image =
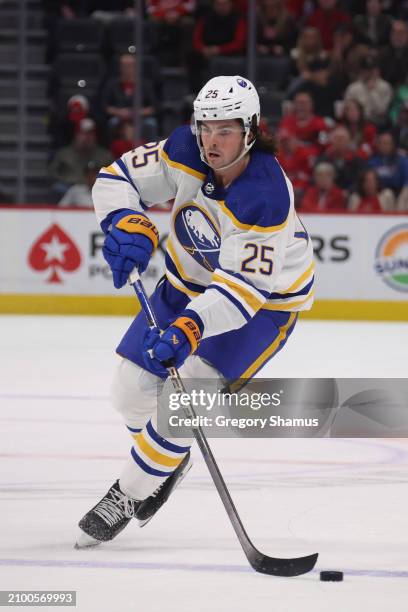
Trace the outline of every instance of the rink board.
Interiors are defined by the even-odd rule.
[[[102,255],[103,236],[92,211],[87,210],[19,207],[0,209],[0,313],[87,314],[135,314],[139,308],[130,288],[126,287],[119,292],[113,288],[109,269]],[[313,242],[316,262],[316,301],[312,311],[303,315],[309,318],[331,319],[386,320],[408,320],[408,215],[304,215],[302,218]],[[150,215],[158,227],[160,234],[160,244],[145,275],[146,289],[151,291],[164,272],[164,251],[169,229],[170,215],[168,211],[153,211]]]

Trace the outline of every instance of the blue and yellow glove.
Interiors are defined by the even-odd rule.
[[[148,370],[160,376],[167,376],[166,365],[175,365],[177,368],[181,366],[189,355],[195,352],[200,343],[204,327],[200,317],[193,310],[185,310],[162,334],[156,329],[147,331],[143,344],[143,358]]]
[[[125,285],[129,275],[135,267],[141,272],[145,271],[151,256],[159,243],[159,233],[154,223],[143,214],[128,210],[123,210],[112,217],[111,228],[107,234],[102,251],[104,256],[112,271],[114,287],[118,289]]]

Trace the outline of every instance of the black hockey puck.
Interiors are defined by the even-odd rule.
[[[343,581],[343,572],[339,571],[321,571],[320,574],[320,580],[323,581],[331,581],[336,582]]]

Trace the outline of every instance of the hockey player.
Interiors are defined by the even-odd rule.
[[[163,332],[161,336],[149,330],[143,312],[136,317],[117,348],[122,359],[116,372],[112,388],[113,404],[122,415],[134,440],[130,455],[121,475],[98,504],[81,519],[78,546],[94,545],[114,538],[134,517],[144,524],[155,514],[190,467],[190,439],[163,439],[157,431],[157,393],[168,374],[162,362],[173,359],[182,377],[219,379],[222,384],[241,378],[251,378],[282,348],[294,328],[298,311],[310,309],[313,299],[313,259],[311,242],[294,209],[292,186],[275,157],[273,142],[259,133],[260,107],[258,95],[252,83],[241,76],[221,76],[212,79],[201,89],[194,103],[194,131],[188,126],[179,127],[163,142],[149,143],[127,153],[111,165],[101,170],[93,190],[96,213],[106,236],[103,249],[104,256],[111,267],[115,288],[122,288],[134,268],[144,271],[158,242],[158,232],[145,211],[154,204],[175,198],[165,261],[165,276],[152,295],[151,301]]]

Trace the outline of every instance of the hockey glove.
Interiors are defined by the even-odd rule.
[[[148,330],[144,339],[143,348],[143,357],[148,370],[162,376],[167,374],[166,366],[172,365],[179,367],[184,363],[185,359],[197,349],[200,342],[203,331],[203,324],[200,317],[193,310],[185,310],[161,335],[157,329],[153,330]]]
[[[112,271],[114,287],[118,289],[125,285],[131,271],[136,267],[141,273],[145,270],[153,251],[158,247],[159,235],[156,226],[143,214],[128,210],[122,211],[112,217],[111,228],[106,237],[102,251],[104,256]]]

